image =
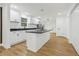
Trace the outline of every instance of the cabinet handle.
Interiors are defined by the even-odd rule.
[[[19,33],[16,35],[19,36]]]

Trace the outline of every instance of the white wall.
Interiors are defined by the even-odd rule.
[[[44,17],[41,19],[41,23],[46,27],[43,28],[47,29],[52,31],[50,32],[55,32],[56,19],[53,17]]]
[[[70,18],[70,35],[71,41],[78,54],[79,54],[79,11],[77,12],[75,12],[77,11],[73,12]]]
[[[2,9],[3,7],[2,14],[2,30],[3,28],[2,33],[3,33],[2,36],[2,44],[5,48],[9,48],[10,46],[10,24],[9,19],[10,21],[9,16],[9,4],[2,4]],[[0,5],[1,5],[1,4],[0,3]]]
[[[65,15],[63,15],[59,16],[61,15],[57,16],[56,21],[56,30],[57,36],[63,36],[69,39],[69,17]]]

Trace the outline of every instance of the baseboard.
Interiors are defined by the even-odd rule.
[[[72,42],[71,44],[74,49],[79,56],[79,50],[76,46],[75,43]]]
[[[69,45],[71,45],[75,52],[79,55],[78,49],[77,51],[76,49],[72,43]]]
[[[6,49],[8,49],[12,47],[9,45],[2,44],[2,46]]]
[[[12,48],[10,47],[14,45],[15,45],[24,41],[26,40],[21,40],[23,41],[19,41],[14,43],[10,45],[0,44],[0,46],[2,46],[6,49]]]
[[[1,44],[0,44],[1,47],[3,45]]]
[[[25,40],[20,40],[22,41],[18,41],[12,44],[11,45],[11,46],[16,45],[22,42],[27,41]]]

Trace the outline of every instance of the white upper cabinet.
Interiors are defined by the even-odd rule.
[[[10,20],[13,21],[20,22],[21,17],[20,16],[20,12],[16,10],[11,9],[10,12]]]
[[[14,9],[10,9],[10,20],[11,24],[10,22],[10,28],[20,28],[21,26],[21,16],[19,11]]]

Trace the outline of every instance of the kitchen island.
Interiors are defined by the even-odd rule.
[[[27,42],[26,46],[27,44],[27,49],[33,51],[33,52],[37,52],[46,42],[50,39],[50,30],[30,30],[32,31],[28,30],[26,31],[27,35],[27,39],[26,44]]]
[[[13,35],[12,36],[15,35],[14,37],[11,38],[11,39],[14,39],[12,40],[11,45],[13,42],[16,43],[16,40],[17,42],[20,41],[20,39],[25,39],[26,40],[26,45],[28,50],[34,51],[33,52],[37,52],[50,39],[50,32],[51,30],[46,30],[46,29],[39,29],[39,28],[12,28],[10,29],[11,33],[13,33]],[[20,32],[20,33],[17,33],[17,32]],[[23,33],[25,33],[23,34]],[[24,34],[26,34],[24,35]],[[16,37],[17,36],[17,38]],[[21,38],[21,37],[23,37]],[[16,33],[15,32],[16,32]],[[15,34],[16,34],[16,35]],[[14,40],[14,41],[13,40]],[[22,41],[22,40],[21,41]]]

